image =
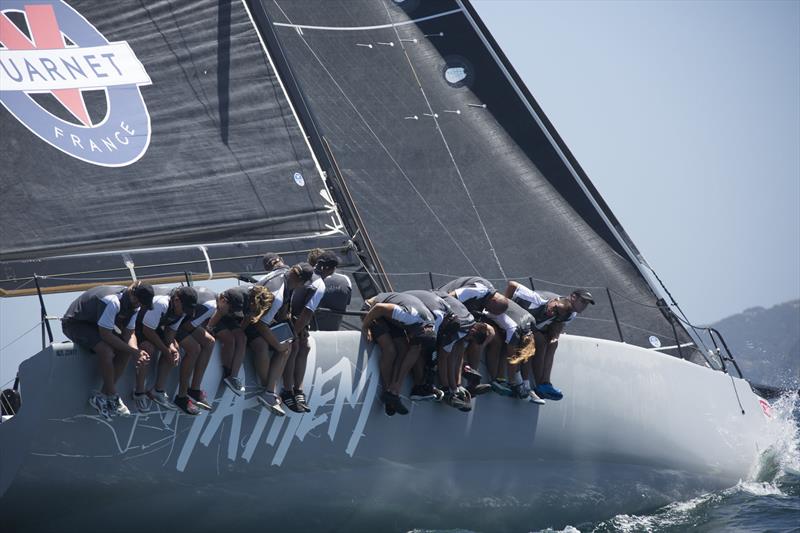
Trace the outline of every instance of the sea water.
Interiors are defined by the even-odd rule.
[[[781,426],[781,436],[775,446],[762,454],[759,463],[748,479],[739,481],[736,485],[723,490],[705,493],[684,501],[676,501],[647,513],[633,515],[621,514],[596,523],[556,524],[544,529],[534,528],[529,530],[544,533],[647,533],[713,532],[800,532],[800,397],[795,393],[772,403],[773,412]],[[413,533],[490,533],[486,531],[475,532],[461,529],[445,530],[419,530]]]

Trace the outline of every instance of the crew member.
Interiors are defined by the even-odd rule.
[[[557,401],[563,398],[563,392],[551,384],[550,377],[559,338],[565,325],[573,320],[589,306],[595,303],[592,294],[586,289],[575,289],[567,298],[542,291],[534,291],[514,281],[510,281],[506,289],[506,295],[529,312],[535,321],[534,337],[537,351],[540,355],[532,361],[535,384],[534,390],[541,397]]]
[[[63,334],[77,345],[97,354],[99,368],[103,383],[101,391],[92,393],[88,403],[105,418],[109,418],[111,414],[128,415],[130,411],[120,398],[116,390],[116,383],[123,372],[131,355],[135,358],[137,367],[147,363],[149,356],[144,350],[139,349],[134,330],[134,317],[140,306],[146,309],[151,307],[154,295],[153,286],[141,282],[137,282],[128,287],[116,286],[99,286],[88,290],[71,303],[62,319]]]

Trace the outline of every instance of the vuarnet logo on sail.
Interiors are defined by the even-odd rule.
[[[0,101],[7,110],[33,133],[52,146],[71,156],[91,164],[110,167],[126,166],[138,160],[146,152],[150,139],[150,118],[139,86],[152,84],[149,76],[127,42],[110,42],[78,12],[61,0],[0,0]],[[92,121],[82,91],[101,90],[105,92],[106,114],[99,120]],[[65,120],[47,110],[34,99],[35,94],[51,94],[68,113],[72,120]]]

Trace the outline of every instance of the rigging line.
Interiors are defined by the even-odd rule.
[[[302,25],[287,23],[280,23],[276,22],[272,24],[276,26],[288,27],[296,29],[307,30],[348,31],[360,31],[382,29],[416,23],[441,17],[461,12],[461,8],[448,11],[403,22],[389,24],[369,26],[360,26],[342,27],[324,26]],[[286,19],[290,20],[287,15]]]
[[[645,265],[653,275],[659,283],[662,288],[670,299],[672,303],[675,307],[680,313],[685,320],[685,324],[689,326],[698,337],[700,341],[703,345],[706,350],[708,350],[708,348],[700,335],[697,331],[697,328],[694,326],[680,307],[675,299],[665,285],[653,268],[648,264],[650,263],[645,262]]]
[[[352,108],[364,125],[372,135],[412,189],[424,204],[441,227],[476,273],[480,274],[477,268],[435,212],[432,207],[425,199],[393,156],[369,124],[364,117],[333,76],[307,41],[303,35],[298,33],[298,37],[302,40],[310,52],[348,103]],[[277,0],[273,0],[274,3],[288,21],[291,22],[288,16],[278,3]]]
[[[408,64],[417,82],[418,86],[433,119],[437,130],[448,153],[449,157],[467,196],[489,246],[490,251],[496,262],[501,274],[505,277],[506,275],[490,237],[476,206],[472,196],[468,188],[439,122],[438,117],[434,112],[408,53],[405,43],[401,41],[400,45]],[[392,20],[392,16],[388,6],[383,4],[390,22]],[[398,40],[400,40],[400,35],[396,25],[392,24],[395,33]]]
[[[4,346],[0,347],[0,351],[3,351],[33,331],[37,328],[41,326],[44,321],[40,321],[34,325],[34,326],[11,341]]]
[[[733,376],[729,373],[728,372],[729,378],[730,376],[732,386],[736,396],[737,401],[739,405],[741,412],[742,416],[746,414],[740,398],[736,386]]]

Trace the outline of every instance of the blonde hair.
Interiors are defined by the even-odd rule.
[[[256,285],[251,288],[248,296],[250,313],[242,319],[242,327],[256,323],[265,314],[270,310],[274,300],[274,295],[267,287]]]
[[[518,364],[526,361],[534,356],[536,351],[535,343],[532,335],[528,334],[522,338],[520,344],[515,351],[513,355],[508,357],[508,363],[513,364]]]

